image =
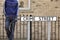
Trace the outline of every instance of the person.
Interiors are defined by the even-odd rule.
[[[18,20],[14,21],[17,18],[17,13],[18,13],[18,1],[17,0],[5,0],[5,3],[4,3],[4,13],[6,18],[5,20],[5,30],[6,30],[6,34],[7,34],[8,40],[14,40],[14,28],[15,28],[16,21]],[[14,21],[14,22],[13,21]]]

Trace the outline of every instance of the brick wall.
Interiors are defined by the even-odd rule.
[[[57,0],[31,0],[31,9],[27,11],[20,11],[19,9],[19,14],[27,14],[25,15],[30,14],[37,16],[39,15],[40,16],[60,16],[60,0],[55,1]],[[4,0],[0,0],[0,15],[4,14],[3,13],[3,6]]]

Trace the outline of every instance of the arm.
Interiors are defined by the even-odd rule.
[[[3,12],[5,16],[5,3],[4,1],[3,8]]]

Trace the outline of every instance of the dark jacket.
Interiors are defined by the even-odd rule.
[[[5,0],[4,8],[5,12],[5,16],[17,16],[18,8],[18,4],[17,0]]]

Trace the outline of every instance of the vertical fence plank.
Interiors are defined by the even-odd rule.
[[[58,18],[58,40],[59,40],[59,16]]]
[[[41,40],[42,40],[42,21],[41,23]]]
[[[58,18],[58,40],[59,40],[59,16]]]
[[[51,23],[52,22],[48,21],[48,26],[47,24],[48,28],[48,40],[50,40],[50,38],[51,34],[50,36],[51,30]]]
[[[55,24],[55,40],[56,40],[56,20],[54,26]]]
[[[35,20],[34,22],[34,40],[35,40]]]
[[[25,22],[23,20],[23,40],[24,40],[24,28],[25,24],[24,26]],[[24,16],[24,15],[23,14],[23,16]]]
[[[2,15],[3,19],[3,40],[4,40],[4,15]]]
[[[52,27],[53,23],[51,21],[51,40],[52,40],[53,36],[52,38],[52,33],[53,25]]]
[[[36,40],[39,40],[39,22],[38,20],[37,25],[38,32],[37,35],[38,39]]]
[[[44,22],[44,40],[46,40],[46,22]]]
[[[0,19],[0,40],[1,38],[1,17]],[[1,16],[1,15],[0,14],[0,16]]]
[[[20,40],[21,40],[21,15],[19,15],[20,17],[20,23],[19,21],[20,25],[19,24],[20,27]]]
[[[27,40],[30,40],[30,21],[28,21],[28,31]]]

